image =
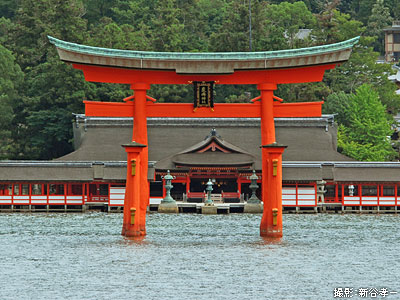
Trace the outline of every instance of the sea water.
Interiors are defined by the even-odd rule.
[[[230,299],[336,299],[351,295],[353,299],[371,298],[382,299],[400,299],[400,216],[394,215],[319,214],[311,215],[283,215],[284,237],[276,242],[265,240],[259,236],[260,215],[241,214],[219,215],[182,214],[176,215],[155,213],[147,215],[147,237],[141,241],[133,241],[121,236],[122,214],[109,214],[96,212],[74,214],[62,213],[0,214],[0,299],[97,299]]]

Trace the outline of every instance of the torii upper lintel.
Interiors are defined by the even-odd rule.
[[[327,66],[326,70],[348,60],[353,46],[358,42],[359,37],[338,43],[306,48],[275,51],[247,52],[192,53],[160,52],[138,51],[111,49],[75,44],[49,37],[50,42],[56,46],[61,60],[74,64],[76,68],[84,70],[89,76],[90,70],[87,66],[92,66],[113,68],[114,70],[107,70],[114,76],[118,73],[117,69],[121,69],[123,75],[133,75],[138,72],[125,72],[129,70],[138,70],[143,75],[154,75],[159,71],[167,72],[159,74],[148,83],[163,83],[167,84],[176,83],[184,84],[193,79],[192,74],[199,81],[208,81],[209,76],[213,76],[223,84],[239,84],[237,80],[244,80],[244,76],[249,75],[248,71],[252,71],[251,82],[243,82],[243,84],[256,84],[272,81],[266,80],[270,74],[280,77],[280,73],[286,75],[287,70],[318,66]],[[229,78],[236,73],[240,74],[233,77],[239,78],[224,83],[219,79]],[[126,83],[127,77],[123,78],[118,77],[119,83]],[[176,74],[173,79],[168,79],[172,72]],[[304,78],[302,82],[308,82],[309,78]],[[260,82],[260,78],[267,81]],[[283,83],[278,80],[276,84]],[[98,67],[94,71],[99,72]],[[262,72],[269,70],[274,72]],[[130,83],[140,81],[134,80]],[[156,73],[147,72],[152,71]]]

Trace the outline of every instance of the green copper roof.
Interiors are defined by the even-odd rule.
[[[359,40],[360,37],[356,37],[345,41],[333,44],[305,48],[273,51],[251,52],[227,52],[205,53],[191,53],[169,52],[134,51],[95,47],[63,41],[50,36],[48,36],[50,43],[54,44],[57,48],[77,53],[114,58],[141,59],[172,60],[178,61],[183,60],[187,61],[194,60],[223,60],[255,60],[278,59],[314,55],[340,51],[352,48]]]

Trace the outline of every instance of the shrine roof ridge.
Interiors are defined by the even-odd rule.
[[[349,49],[359,42],[360,37],[358,36],[348,40],[332,44],[316,46],[305,48],[255,52],[211,52],[205,53],[193,52],[160,52],[146,51],[124,50],[89,46],[65,41],[49,36],[48,37],[49,41],[58,48],[68,51],[100,56],[120,58],[143,59],[170,60],[227,60],[250,60],[269,59],[286,58],[310,55],[315,55]]]

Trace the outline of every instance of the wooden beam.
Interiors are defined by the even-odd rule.
[[[132,84],[136,82],[152,84],[189,84],[194,81],[214,81],[218,84],[258,84],[266,82],[277,84],[312,82],[316,82],[321,81],[326,70],[333,69],[337,64],[316,65],[312,66],[279,69],[259,70],[246,70],[236,71],[231,74],[216,74],[204,75],[200,74],[186,75],[178,74],[174,71],[158,70],[141,70],[89,65],[75,64],[74,62],[73,67],[83,71],[86,81],[128,84]]]
[[[146,102],[147,117],[193,118],[261,118],[261,107],[260,102],[250,103],[218,103],[214,105],[214,111],[209,108],[201,107],[193,112],[193,104],[189,103],[160,103]],[[85,112],[86,116],[108,117],[133,117],[133,102],[124,103],[118,102],[106,102],[84,101],[85,107]],[[274,117],[320,117],[322,113],[322,107],[323,101],[319,102],[310,102],[284,103],[274,102]]]

